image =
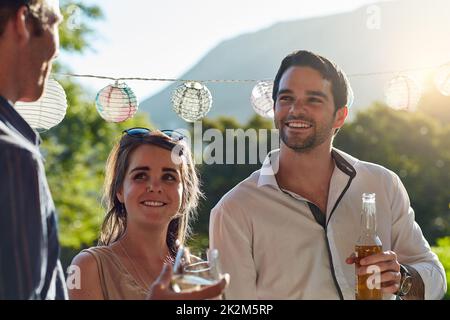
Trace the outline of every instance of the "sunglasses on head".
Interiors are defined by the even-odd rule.
[[[127,129],[122,132],[122,133],[132,137],[142,137],[146,136],[151,135],[152,131],[151,129],[140,127],[135,127],[133,128]],[[186,138],[183,134],[175,130],[160,130],[162,133],[169,137],[172,141],[176,142]]]

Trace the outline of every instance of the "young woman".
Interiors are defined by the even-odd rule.
[[[174,260],[178,245],[183,244],[189,232],[189,221],[196,208],[200,196],[199,183],[190,151],[183,136],[175,131],[153,131],[143,128],[133,128],[124,131],[123,136],[110,153],[107,163],[104,195],[108,211],[103,222],[98,246],[84,250],[74,258],[72,264],[80,268],[81,281],[80,288],[69,289],[70,299],[199,299],[212,298],[221,294],[226,282],[224,278],[217,284],[196,292],[186,293],[174,293],[170,289],[171,266]]]

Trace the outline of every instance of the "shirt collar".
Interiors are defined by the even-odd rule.
[[[280,149],[276,149],[269,152],[266,157],[261,167],[259,176],[257,186],[260,187],[267,185],[271,186],[279,190],[280,189],[276,180],[275,175],[279,166],[279,157]]]
[[[34,131],[8,100],[1,96],[0,97],[0,122],[2,118],[6,125],[13,128],[21,133],[25,137],[34,144],[40,144],[40,138],[36,131]]]
[[[260,187],[267,185],[271,186],[278,190],[281,190],[277,182],[275,175],[278,170],[279,166],[279,161],[280,149],[275,149],[268,153],[261,167],[259,176],[257,186]],[[354,167],[359,160],[344,152],[335,148],[332,148],[332,156],[334,160],[337,167],[343,172],[352,178],[356,175],[356,171]]]

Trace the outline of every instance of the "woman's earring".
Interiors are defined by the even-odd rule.
[[[126,209],[124,203],[120,203],[120,209],[119,207],[120,212],[120,215],[125,216],[126,214]]]

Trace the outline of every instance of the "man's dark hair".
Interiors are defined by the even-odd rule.
[[[0,37],[3,33],[8,20],[12,18],[16,14],[20,7],[27,6],[29,11],[29,17],[33,26],[35,35],[42,35],[42,25],[44,20],[45,12],[43,5],[43,0],[1,0],[0,5]]]
[[[292,66],[298,66],[309,67],[319,72],[323,78],[331,82],[331,89],[333,96],[335,108],[335,111],[349,104],[349,99],[352,95],[352,90],[345,74],[336,64],[321,56],[308,51],[300,50],[292,53],[285,57],[282,62],[275,78],[272,95],[274,101],[276,101],[279,88],[279,84],[282,76],[286,70]]]

